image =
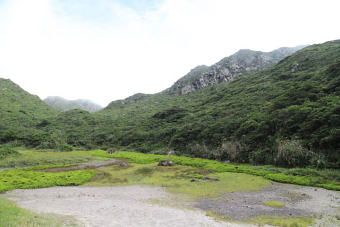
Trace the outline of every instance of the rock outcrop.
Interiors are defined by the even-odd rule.
[[[299,46],[291,48],[285,47],[277,49],[271,52],[266,52],[254,51],[247,49],[242,49],[230,56],[223,59],[217,63],[209,67],[204,65],[198,66],[190,71],[189,73],[177,81],[173,86],[166,90],[168,93],[175,95],[184,95],[205,87],[222,83],[230,82],[231,81],[238,76],[244,73],[252,71],[258,71],[275,64],[284,58],[301,49],[306,46]]]

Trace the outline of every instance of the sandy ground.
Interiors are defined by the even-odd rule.
[[[320,188],[310,187],[276,183],[272,183],[272,185],[260,191],[226,193],[217,199],[202,199],[197,201],[194,206],[203,210],[212,211],[219,215],[229,217],[237,221],[247,220],[262,215],[276,216],[299,217],[306,216],[323,217],[318,222],[317,226],[324,226],[331,227],[340,226],[340,223],[335,216],[340,215],[340,191],[332,191]],[[285,204],[283,207],[270,207],[263,204],[263,201],[279,201]]]
[[[81,224],[81,226],[92,227],[131,226],[160,226],[164,227],[185,226],[212,226],[216,227],[225,226],[251,226],[223,222],[219,222],[210,217],[206,216],[204,211],[196,209],[184,209],[166,205],[168,200],[172,205],[175,198],[161,188],[144,186],[121,186],[117,187],[56,187],[40,189],[26,190],[16,190],[8,192],[3,196],[16,202],[20,207],[32,210],[41,213],[51,213],[65,215],[73,215]],[[162,203],[151,203],[152,200],[162,201]]]

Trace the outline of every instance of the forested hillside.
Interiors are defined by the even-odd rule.
[[[5,143],[18,140],[25,141],[25,143],[29,145],[34,144],[39,144],[41,140],[40,136],[34,137],[42,132],[38,129],[44,126],[44,119],[53,117],[57,115],[58,111],[44,103],[39,97],[32,95],[22,89],[10,80],[0,78],[0,139],[1,143]]]
[[[154,95],[139,102],[123,105],[118,108],[109,106],[98,114],[98,118],[107,126],[96,132],[100,139],[98,145],[105,145],[114,144],[133,147],[141,151],[147,152],[157,149],[166,148],[196,156],[209,156],[213,157],[221,155],[230,160],[230,154],[221,154],[221,147],[237,147],[238,153],[234,159],[242,162],[273,163],[279,144],[288,146],[295,143],[302,145],[301,152],[305,152],[304,148],[314,153],[303,154],[316,157],[315,162],[321,162],[328,157],[329,161],[339,160],[340,126],[340,98],[339,93],[340,71],[340,40],[309,46],[286,58],[273,67],[260,72],[246,74],[230,83],[210,87],[185,95],[177,97],[169,96],[163,93]]]
[[[283,166],[304,166],[308,165],[334,167],[338,168],[340,163],[340,40],[309,46],[287,57],[273,66],[257,72],[247,72],[240,75],[231,82],[207,87],[185,95],[177,96],[164,92],[152,95],[138,94],[127,99],[113,102],[103,110],[92,114],[85,111],[75,110],[59,113],[37,100],[39,107],[27,106],[26,115],[21,115],[20,108],[15,105],[2,113],[14,109],[22,121],[27,125],[25,133],[18,132],[14,138],[10,137],[2,142],[8,142],[12,139],[22,140],[29,144],[25,134],[39,135],[31,145],[43,148],[52,148],[57,146],[61,149],[80,146],[87,148],[101,148],[122,147],[142,152],[164,153],[174,149],[178,154],[239,162],[246,162],[266,164],[272,163]],[[7,118],[1,118],[1,137],[4,138],[4,132],[16,119],[7,114]],[[25,120],[30,108],[42,110],[32,114],[34,120]],[[2,100],[10,100],[1,96]],[[20,103],[20,107],[26,106]]]

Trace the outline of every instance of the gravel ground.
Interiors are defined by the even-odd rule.
[[[243,192],[237,192],[227,193],[217,199],[202,199],[196,202],[194,206],[203,210],[209,211],[213,211],[217,214],[223,216],[239,221],[250,219],[260,215],[281,216],[289,216],[293,217],[310,216],[314,215],[319,216],[323,216],[324,221],[340,214],[340,192],[327,190],[326,189],[274,183],[272,185],[261,191]],[[263,201],[274,201],[282,201],[285,205],[282,207],[270,207],[263,204]],[[328,226],[335,226],[339,224],[334,223]]]
[[[52,213],[64,215],[73,215],[81,224],[81,226],[92,227],[131,226],[160,226],[168,227],[181,226],[185,227],[190,226],[208,226],[217,227],[228,226],[232,227],[245,226],[251,226],[216,221],[212,218],[205,215],[205,212],[197,209],[186,209],[152,203],[150,200],[161,200],[163,204],[171,200],[171,205],[175,199],[161,188],[142,186],[120,186],[118,187],[58,187],[28,190],[16,190],[6,193],[4,196],[16,202],[20,207],[32,210],[41,213]]]

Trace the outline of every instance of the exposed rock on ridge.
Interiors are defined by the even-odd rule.
[[[223,59],[210,67],[202,65],[193,69],[186,75],[177,81],[173,86],[166,90],[168,92],[175,95],[183,95],[205,87],[218,84],[232,81],[236,77],[243,73],[253,71],[258,71],[275,64],[284,58],[301,49],[306,46],[298,46],[293,48],[283,47],[270,52],[253,51],[248,49],[242,49],[230,56]]]

